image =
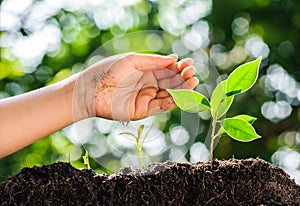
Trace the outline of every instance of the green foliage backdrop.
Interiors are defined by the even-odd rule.
[[[182,57],[190,56],[194,58],[200,79],[207,85],[212,88],[238,65],[263,55],[263,60],[258,82],[251,91],[237,98],[228,115],[245,113],[259,118],[254,125],[262,138],[247,144],[239,143],[227,137],[221,138],[218,146],[214,152],[216,158],[229,158],[233,156],[237,158],[260,157],[281,166],[300,181],[300,114],[299,110],[300,100],[300,60],[298,56],[300,48],[300,2],[296,0],[229,0],[215,1],[207,0],[195,1],[191,0],[151,1],[138,0],[126,1],[76,1],[72,3],[65,1],[39,1],[29,0],[23,1],[5,0],[1,2],[0,17],[0,98],[12,96],[33,90],[63,79],[81,70],[89,57],[97,48],[117,37],[133,32],[150,30],[163,31],[171,36],[155,36],[147,37],[150,42],[149,50],[156,50],[159,54],[162,43],[167,47],[163,52],[177,53]],[[70,161],[75,167],[84,167],[82,159],[83,149],[80,144],[74,144],[67,138],[66,132],[60,131],[0,160],[0,181],[20,171],[22,167],[51,163],[57,161]],[[201,130],[196,138],[196,142],[203,142],[208,129],[209,121],[203,113],[199,122]],[[170,114],[164,132],[169,132],[174,124],[178,124],[179,109],[175,109]],[[137,50],[122,41],[112,43],[116,52]],[[106,170],[93,159],[90,166],[100,172]],[[217,80],[213,77],[212,70],[216,70],[220,75]],[[145,41],[146,36],[141,35],[140,39],[136,39],[137,44]],[[193,156],[187,147],[186,161]],[[117,160],[111,160],[112,164],[121,165]],[[198,91],[204,88],[199,86]]]

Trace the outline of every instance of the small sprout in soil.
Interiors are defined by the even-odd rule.
[[[134,138],[136,142],[136,148],[139,159],[142,169],[145,169],[145,167],[142,156],[142,147],[144,142],[150,131],[152,127],[152,125],[142,139],[142,133],[145,127],[144,125],[140,125],[137,132],[137,135],[134,134],[130,132],[122,132],[118,135],[128,135]]]
[[[91,169],[89,161],[89,154],[87,150],[85,150],[85,155],[83,157],[84,165],[88,166],[87,167],[87,169]]]
[[[251,62],[246,63],[240,66],[233,71],[226,80],[223,81],[218,84],[212,93],[210,101],[203,95],[193,90],[179,90],[167,89],[173,98],[178,107],[183,110],[188,112],[195,113],[206,111],[210,111],[212,118],[212,127],[210,149],[210,160],[213,160],[213,154],[214,142],[216,138],[226,134],[236,140],[243,142],[248,142],[261,137],[256,132],[252,125],[252,124],[257,118],[246,115],[240,115],[229,118],[222,118],[228,111],[236,95],[246,92],[254,85],[258,77],[260,63],[262,58],[261,57]],[[216,130],[218,126],[220,126],[217,133]]]

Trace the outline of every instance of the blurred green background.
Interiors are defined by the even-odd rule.
[[[196,89],[209,95],[216,83],[227,76],[236,66],[260,56],[264,57],[258,82],[251,91],[236,99],[228,115],[246,113],[258,118],[254,126],[263,138],[249,143],[240,143],[227,137],[222,137],[214,152],[216,158],[223,159],[234,158],[260,157],[282,167],[300,183],[300,82],[300,59],[298,55],[300,48],[300,1],[294,0],[170,0],[154,1],[132,0],[121,1],[111,0],[63,1],[39,0],[3,0],[0,9],[0,99],[30,91],[61,80],[85,68],[85,65],[107,56],[128,51],[148,51],[165,54],[176,53],[182,58],[193,57],[202,84]],[[112,147],[116,140],[112,135],[115,122],[98,119],[93,119],[82,123],[86,132],[80,137],[87,136],[86,141],[75,141],[74,136],[74,125],[47,137],[7,157],[0,159],[0,181],[19,172],[22,168],[62,161],[71,162],[75,167],[84,168],[82,157],[84,153],[83,143],[90,152],[92,168],[99,172],[111,172],[131,162]],[[148,155],[157,156],[146,161],[161,161],[168,159],[186,161],[207,161],[207,150],[204,145],[210,121],[206,113],[197,116],[195,138],[192,137],[188,122],[196,119],[175,109],[171,111],[148,120],[157,122],[157,134],[163,138],[156,142],[157,147],[169,147],[168,152],[163,148],[153,153],[154,145],[148,147]],[[130,154],[134,155],[132,148],[123,145],[122,151],[126,150]],[[183,121],[181,115],[188,119]]]

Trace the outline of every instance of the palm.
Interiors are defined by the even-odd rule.
[[[186,76],[182,75],[182,70],[189,65],[186,61],[185,64],[176,63],[164,69],[156,68],[142,68],[134,62],[126,60],[121,60],[107,71],[104,76],[99,82],[98,88],[96,94],[96,103],[95,107],[97,116],[99,116],[110,119],[115,119],[123,121],[135,120],[147,117],[147,116],[171,109],[176,106],[172,98],[165,90],[167,88],[187,88],[191,89],[195,87],[197,83],[195,79],[191,79],[194,72],[193,68]],[[189,85],[187,79],[190,79],[195,82]]]

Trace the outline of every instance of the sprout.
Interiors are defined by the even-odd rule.
[[[83,157],[84,165],[88,166],[87,167],[87,169],[91,169],[89,161],[89,154],[87,150],[85,150],[85,155]]]
[[[218,84],[212,93],[210,101],[203,95],[195,91],[182,89],[180,90],[167,89],[173,98],[178,107],[183,110],[188,112],[195,113],[206,111],[210,111],[212,118],[212,127],[210,149],[210,160],[213,160],[213,153],[214,141],[216,138],[225,134],[236,140],[243,142],[248,142],[261,137],[256,132],[252,125],[252,124],[257,118],[246,115],[240,115],[229,118],[221,119],[227,112],[232,104],[235,96],[236,95],[246,92],[254,85],[258,77],[260,63],[262,58],[261,57],[251,62],[246,63],[240,66],[233,71],[226,80],[223,81]],[[219,123],[220,127],[218,132],[215,131]]]
[[[136,148],[139,159],[142,169],[146,169],[145,168],[142,156],[142,147],[144,142],[150,131],[152,127],[152,124],[151,126],[147,132],[142,139],[142,133],[145,127],[144,125],[140,125],[137,132],[137,135],[132,134],[134,133],[128,132],[123,132],[118,135],[128,135],[132,137],[136,140]]]

